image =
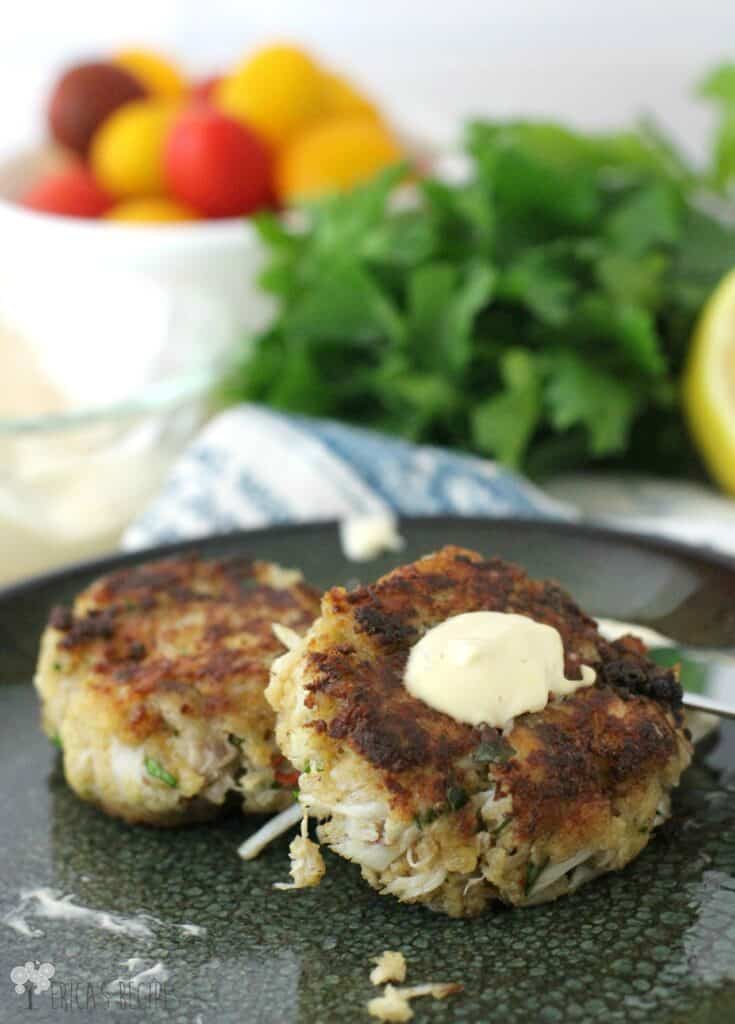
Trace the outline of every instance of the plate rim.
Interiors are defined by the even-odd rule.
[[[620,529],[594,522],[582,522],[530,516],[465,516],[453,514],[397,516],[398,527],[429,523],[436,525],[445,524],[450,528],[458,524],[479,528],[492,525],[525,530],[542,528],[564,536],[576,535],[610,543],[627,543],[646,551],[678,558],[700,560],[714,568],[735,574],[735,556],[706,545],[697,545],[643,532]],[[80,561],[0,587],[0,605],[25,596],[35,590],[60,583],[79,575],[100,575],[138,563],[196,550],[209,544],[248,542],[265,535],[297,533],[316,528],[338,530],[341,520],[331,517],[288,523],[276,523],[265,526],[206,534],[196,537],[161,543],[129,551],[122,550]]]

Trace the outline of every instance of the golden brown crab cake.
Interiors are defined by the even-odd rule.
[[[654,828],[669,815],[669,795],[691,758],[691,747],[680,712],[681,690],[675,674],[648,661],[642,643],[629,637],[608,644],[593,621],[554,583],[532,581],[519,567],[452,546],[356,590],[332,589],[323,597],[321,618],[274,666],[266,695],[277,712],[277,741],[300,773],[300,796],[305,812],[322,819],[318,837],[340,855],[359,864],[367,881],[377,890],[457,916],[479,913],[493,899],[520,906],[554,899],[601,873],[621,868],[645,847]],[[462,724],[412,696],[402,683],[410,648],[430,629],[452,616],[478,610],[518,613],[558,629],[564,644],[566,677],[579,678],[582,663],[596,669],[596,683],[548,704],[542,712],[518,716],[505,731]]]
[[[264,697],[271,661],[285,649],[271,630],[274,621],[303,634],[319,611],[318,593],[303,582],[299,572],[244,558],[209,560],[187,555],[121,570],[95,582],[76,599],[72,609],[54,608],[44,635],[35,682],[41,697],[43,729],[61,745],[66,779],[78,795],[129,821],[168,826],[214,816],[231,790],[240,791],[245,811],[272,812],[289,805],[297,775],[277,750],[274,734],[274,714]]]

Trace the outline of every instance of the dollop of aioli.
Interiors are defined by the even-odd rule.
[[[502,728],[515,717],[525,713],[542,711],[552,695],[563,696],[594,683],[597,674],[590,666],[581,666],[581,679],[569,680],[564,677],[564,651],[561,636],[555,628],[518,614],[487,611],[476,611],[451,617],[429,631],[412,648],[405,671],[404,684],[410,693],[430,706],[464,723]]]
[[[405,542],[398,532],[397,518],[388,513],[378,513],[347,518],[340,523],[340,536],[343,552],[348,559],[357,562],[368,561],[387,551],[398,551],[404,546]]]

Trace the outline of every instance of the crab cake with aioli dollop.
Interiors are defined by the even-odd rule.
[[[35,682],[42,699],[43,730],[61,746],[66,780],[79,796],[130,822],[169,826],[214,816],[232,790],[240,793],[245,811],[272,812],[289,805],[297,775],[277,750],[274,734],[275,715],[263,696],[273,658],[285,650],[271,628],[276,622],[298,634],[306,631],[319,611],[319,594],[303,582],[299,572],[242,557],[211,561],[188,555],[121,570],[99,580],[78,596],[72,608],[54,608],[44,635]]]
[[[477,914],[492,900],[523,906],[555,899],[602,873],[622,868],[646,846],[654,829],[669,816],[671,792],[691,757],[691,745],[683,724],[680,686],[675,672],[649,662],[643,644],[630,636],[607,643],[594,623],[556,583],[532,581],[518,566],[449,546],[355,591],[333,588],[323,598],[321,615],[304,638],[291,637],[291,650],[275,662],[266,694],[277,713],[277,740],[282,751],[300,772],[300,798],[305,813],[321,820],[317,836],[335,852],[361,866],[363,876],[377,891],[457,916]],[[419,643],[437,628],[466,618],[477,624],[476,611],[496,629],[493,650],[504,670],[481,672],[473,661],[479,648],[454,644],[455,667],[442,694],[449,709],[454,697],[474,686],[475,720],[489,698],[503,692],[515,708],[513,719],[499,722],[459,720],[409,691],[407,666]],[[558,648],[558,685],[552,681],[527,711],[518,705],[517,687],[506,685],[513,672],[511,640],[520,626],[519,662],[528,661],[536,630],[547,645],[538,664],[553,674],[554,642]]]

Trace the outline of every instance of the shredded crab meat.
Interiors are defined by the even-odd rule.
[[[440,887],[446,879],[447,871],[443,868],[438,868],[433,871],[425,871],[413,875],[396,877],[383,888],[383,892],[394,895],[404,900],[415,900],[422,895],[427,894]]]
[[[374,959],[375,966],[370,974],[370,980],[373,985],[381,985],[387,982],[404,982],[406,975],[406,962],[403,954],[397,951],[386,950]]]
[[[589,859],[593,855],[593,851],[588,849],[583,849],[571,857],[563,861],[548,865],[540,873],[531,889],[531,893],[537,893],[553,884],[569,872]]]
[[[318,845],[308,837],[308,816],[303,815],[300,834],[295,837],[290,844],[289,853],[291,862],[290,873],[293,880],[291,883],[275,883],[274,888],[281,890],[288,890],[299,889],[318,885],[326,871],[326,867]]]
[[[251,860],[258,856],[263,849],[281,835],[291,829],[302,817],[302,810],[299,804],[295,803],[268,821],[264,826],[242,843],[238,850],[239,856],[245,860]]]
[[[401,1022],[410,1020],[414,1015],[410,1005],[410,999],[426,996],[431,996],[436,999],[443,999],[451,994],[462,991],[462,986],[454,983],[428,983],[420,985],[398,988],[390,984],[386,985],[383,994],[370,1000],[367,1007],[370,1015],[385,1022]]]
[[[467,881],[463,889],[463,895],[465,895],[475,886],[485,881],[484,875],[480,875],[471,878]]]
[[[439,847],[435,840],[427,836],[420,839],[409,848],[406,853],[407,862],[411,869],[415,871],[424,871],[429,867],[436,857],[439,852]]]
[[[393,847],[387,847],[379,842],[366,842],[353,838],[348,835],[342,839],[333,843],[334,849],[347,859],[351,860],[376,871],[385,871],[401,854],[400,849]]]
[[[303,638],[295,631],[288,627],[278,623],[272,623],[271,626],[272,631],[276,638],[290,651],[296,648],[302,642]]]

